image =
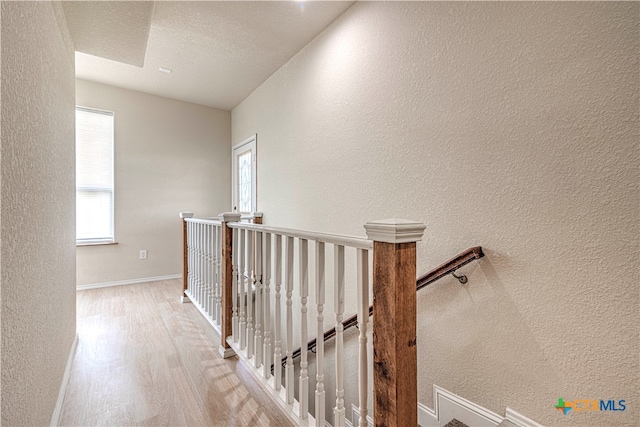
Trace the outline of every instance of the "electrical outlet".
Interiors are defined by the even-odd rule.
[[[147,250],[140,250],[139,256],[140,260],[144,260],[147,259]]]

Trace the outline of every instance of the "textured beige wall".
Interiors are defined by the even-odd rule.
[[[395,216],[422,221],[428,228],[418,251],[418,272],[424,272],[472,245],[483,245],[487,257],[463,269],[471,281],[465,288],[449,277],[419,293],[419,400],[432,407],[432,384],[436,384],[499,413],[508,406],[546,425],[637,425],[640,398],[638,324],[639,300],[639,196],[638,101],[639,3],[497,3],[365,2],[356,4],[232,111],[233,142],[258,133],[258,209],[265,212],[268,224],[362,235],[364,221]],[[565,417],[552,407],[559,399],[626,399],[626,412],[574,413]]]
[[[230,112],[81,80],[77,80],[77,105],[115,112],[115,234],[118,245],[81,247],[77,248],[77,285],[92,284],[170,275],[181,273],[182,246],[180,221],[178,215],[180,211],[193,211],[199,216],[213,216],[230,208],[230,145]],[[148,250],[148,260],[139,260],[140,249]]]
[[[75,205],[74,182],[74,66],[71,45],[63,15],[55,13],[50,2],[3,2],[2,7],[2,56],[1,220],[1,281],[2,309],[1,378],[2,384],[1,421],[2,425],[50,425],[69,353],[75,334]]]

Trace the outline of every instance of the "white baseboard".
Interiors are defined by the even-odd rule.
[[[51,426],[54,427],[58,426],[59,420],[61,413],[63,403],[66,392],[67,386],[69,382],[71,370],[79,338],[77,333],[76,334],[69,352],[68,358],[63,377],[60,387],[56,404],[52,417],[51,422]]]
[[[99,283],[82,285],[77,285],[76,290],[78,291],[101,288],[107,287],[127,285],[158,281],[178,279],[182,277],[182,274],[176,274],[174,275],[160,276],[126,280],[110,282]]]
[[[454,394],[440,387],[434,385],[434,410],[418,402],[418,424],[422,427],[441,427],[455,419],[469,426],[487,426],[496,427],[505,420],[511,422],[513,426],[520,427],[542,427],[541,425],[526,417],[507,407],[505,418],[461,397]],[[360,417],[360,411],[356,405],[352,405],[352,423],[346,422],[351,425],[357,425]],[[367,423],[369,427],[374,425],[371,415],[367,416]]]
[[[433,396],[434,404],[434,410],[418,402],[418,421],[420,426],[425,427],[442,427],[455,418],[459,421],[469,426],[475,426],[479,425],[491,427],[496,427],[504,420],[508,420],[518,427],[541,427],[541,425],[526,417],[507,407],[505,417],[501,416],[474,403],[452,393],[434,384],[434,392]]]
[[[505,419],[511,422],[517,426],[524,427],[542,427],[542,425],[520,414],[507,406],[506,410]]]

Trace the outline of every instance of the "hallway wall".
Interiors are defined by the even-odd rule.
[[[1,424],[7,426],[50,425],[76,329],[75,284],[75,234],[74,53],[60,5],[47,2],[3,2],[1,6],[1,173],[0,201],[1,247],[0,271],[1,275]]]
[[[118,245],[86,246],[77,248],[77,285],[95,284],[178,274],[182,273],[182,229],[178,214],[182,211],[193,211],[199,216],[209,217],[229,210],[231,202],[230,165],[231,116],[230,112],[77,79],[77,105],[115,112],[115,235]],[[148,258],[140,261],[138,252],[142,249],[148,250]]]
[[[487,257],[464,268],[468,286],[447,277],[418,294],[419,400],[431,408],[433,383],[503,415],[506,405],[545,425],[634,425],[640,414],[634,402],[623,412],[582,412],[565,416],[553,407],[559,398],[640,401],[638,315],[639,309],[639,185],[638,68],[640,3],[564,3],[358,2],[232,111],[232,137],[234,144],[257,132],[258,138],[258,207],[270,225],[361,235],[365,221],[393,217],[422,221],[427,225],[424,241],[418,245],[418,273],[423,273],[471,246],[482,245]]]

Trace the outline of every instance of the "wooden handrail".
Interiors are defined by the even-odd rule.
[[[476,246],[468,249],[450,260],[444,263],[417,279],[417,290],[421,289],[443,277],[452,273],[463,266],[477,259],[483,258],[484,254],[480,246]]]
[[[416,292],[443,277],[452,273],[463,266],[471,262],[484,256],[481,246],[478,246],[470,248],[418,278],[416,282]],[[357,325],[357,315],[354,315],[342,322],[345,331],[353,326]],[[324,333],[324,341],[331,339],[336,335],[335,327],[328,330]],[[317,339],[314,339],[308,342],[308,351],[312,351],[316,347]],[[294,359],[300,356],[301,352],[300,347],[291,354]],[[369,316],[373,315],[373,306],[369,306]]]

